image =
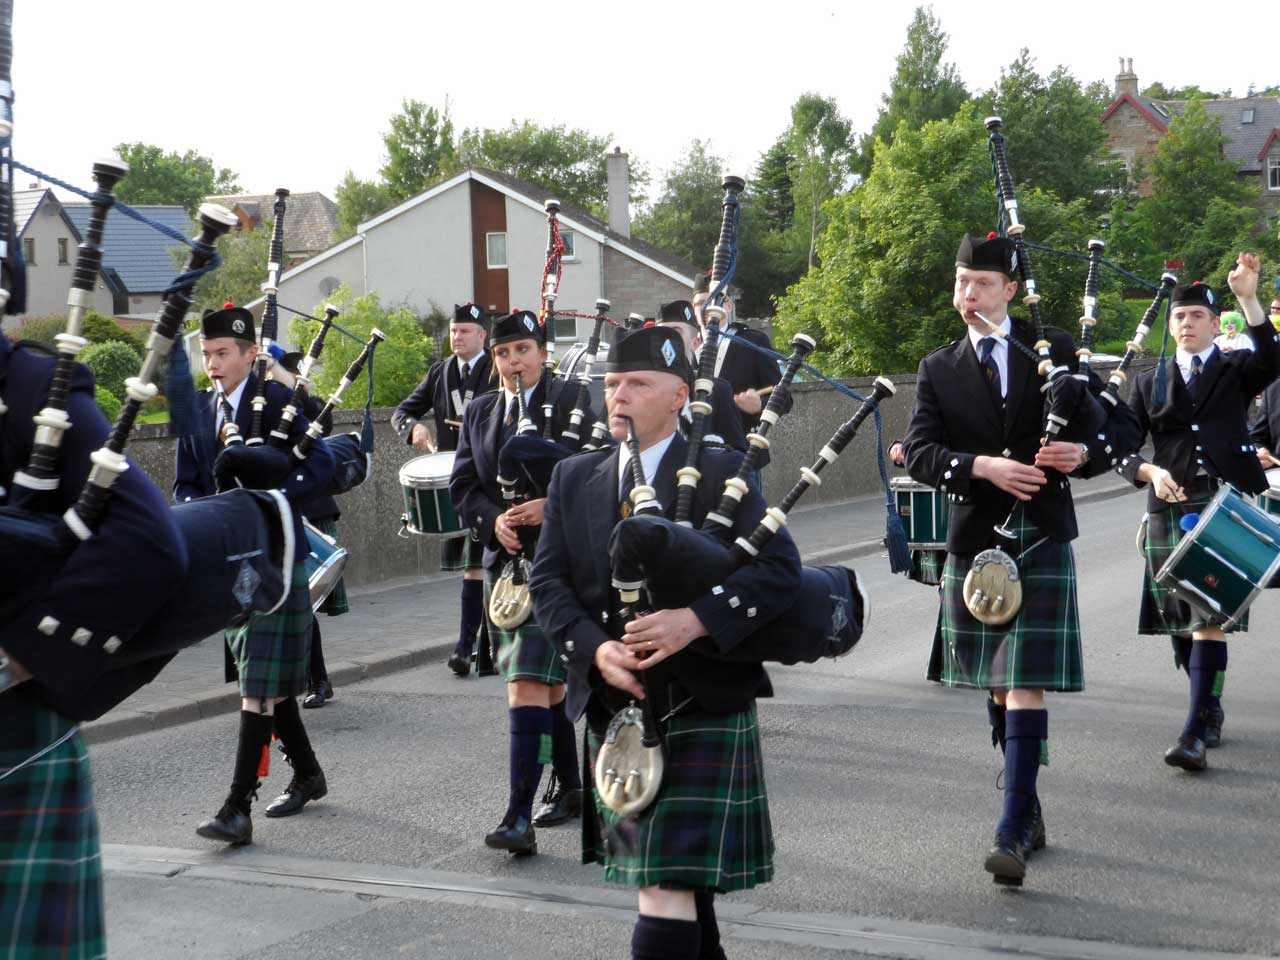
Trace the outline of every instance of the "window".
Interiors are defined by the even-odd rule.
[[[29,238],[23,240],[23,248],[24,258],[27,265],[32,266],[36,265],[35,248],[34,239]]]
[[[65,265],[69,263],[68,252],[68,240],[65,238],[58,238],[57,243],[58,265]]]
[[[1280,156],[1273,156],[1268,158],[1268,189],[1275,191],[1280,191]]]
[[[1255,110],[1252,108],[1242,110],[1241,124],[1253,124],[1255,120]]]
[[[572,260],[576,259],[575,252],[575,236],[572,230],[561,230],[560,236],[564,246],[562,257],[566,260]]]
[[[503,269],[507,268],[506,233],[486,233],[487,265],[489,269]]]

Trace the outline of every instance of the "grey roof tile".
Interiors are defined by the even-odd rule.
[[[43,197],[50,192],[47,187],[27,190],[14,190],[13,195],[13,217],[15,228],[15,233],[20,235],[25,228],[30,218],[34,213]]]
[[[293,194],[287,198],[284,233],[286,252],[302,252],[312,255],[330,246],[337,226],[336,204],[322,193],[313,191]],[[207,200],[232,208],[239,205],[246,214],[263,219],[271,217],[275,199],[274,194],[209,196]]]
[[[180,245],[174,240],[151,227],[115,211],[107,219],[103,240],[103,268],[116,271],[131,294],[160,292],[164,290],[179,272],[179,266],[175,264],[172,251]],[[185,235],[190,235],[192,223],[181,206],[135,205],[136,209],[145,216]],[[89,222],[90,207],[89,203],[65,203],[64,210],[82,237]]]
[[[1221,133],[1228,141],[1224,148],[1225,155],[1237,163],[1239,172],[1259,172],[1262,166],[1257,157],[1274,130],[1280,128],[1280,97],[1256,97],[1207,100],[1201,101],[1206,111],[1217,119]],[[1187,106],[1187,101],[1166,101],[1165,105],[1172,113],[1182,114]],[[1245,110],[1254,110],[1253,123],[1242,123]]]

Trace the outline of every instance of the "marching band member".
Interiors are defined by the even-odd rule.
[[[666,777],[652,805],[632,817],[620,817],[594,802],[583,824],[584,861],[602,863],[606,879],[639,888],[639,914],[632,938],[633,958],[723,958],[713,904],[714,893],[752,888],[773,878],[773,847],[754,698],[772,694],[762,666],[714,661],[687,644],[708,634],[720,649],[729,649],[786,608],[800,580],[800,556],[784,527],[755,559],[686,609],[659,610],[610,633],[616,617],[607,548],[612,528],[626,509],[633,476],[626,444],[578,455],[557,465],[543,512],[544,528],[530,582],[538,618],[568,663],[570,717],[586,714],[592,763],[615,708],[645,694],[637,672],[647,670],[647,686],[666,738]],[[626,417],[634,424],[643,472],[669,516],[676,501],[676,471],[685,464],[687,444],[676,428],[692,376],[680,336],[656,326],[623,335],[610,349],[604,382],[610,430],[616,440],[626,436]],[[699,461],[704,483],[698,488],[691,519],[697,528],[718,502],[725,481],[735,475],[741,454],[704,446]],[[735,517],[733,534],[747,536],[764,514],[764,500],[752,484]]]
[[[1005,749],[1004,806],[984,867],[999,884],[1021,885],[1027,855],[1045,843],[1036,779],[1049,732],[1043,692],[1083,690],[1083,670],[1072,541],[1078,533],[1067,475],[1093,476],[1111,466],[1112,452],[1137,448],[1136,427],[1126,411],[1114,417],[1105,433],[1084,443],[1056,441],[1040,446],[1046,422],[1046,403],[1035,364],[991,333],[979,314],[1028,346],[1035,340],[1028,325],[1007,315],[1007,305],[1017,292],[1015,248],[1011,240],[991,234],[986,240],[965,236],[957,253],[953,305],[966,325],[967,335],[929,354],[919,365],[916,402],[904,444],[910,476],[951,496],[942,587],[942,684],[990,691],[988,710],[994,733]],[[975,555],[997,542],[993,529],[1010,509],[1011,499],[1019,504],[1010,554],[1016,553],[1024,594],[1020,611],[1009,623],[995,627],[977,620],[966,606],[962,587]],[[1065,331],[1046,328],[1055,362],[1075,368],[1075,344]]]
[[[1141,425],[1143,440],[1149,432],[1154,448],[1151,462],[1136,453],[1125,458],[1118,473],[1139,488],[1150,483],[1147,499],[1146,566],[1138,628],[1139,635],[1172,635],[1176,659],[1190,676],[1190,709],[1181,734],[1165,755],[1165,763],[1193,772],[1206,769],[1206,747],[1219,743],[1224,717],[1219,699],[1227,665],[1227,645],[1221,625],[1197,613],[1153,579],[1183,536],[1179,521],[1184,515],[1200,512],[1224,481],[1249,494],[1267,489],[1263,468],[1248,432],[1247,415],[1252,399],[1280,373],[1280,343],[1256,296],[1260,260],[1254,254],[1241,253],[1227,280],[1247,319],[1247,330],[1256,348],[1225,353],[1214,345],[1221,303],[1212,288],[1201,283],[1177,286],[1172,294],[1170,324],[1177,343],[1176,355],[1136,378],[1129,402]],[[1247,618],[1230,630],[1247,630]]]
[[[254,614],[245,626],[226,632],[228,681],[238,678],[241,702],[239,735],[231,785],[226,801],[213,817],[198,824],[198,835],[237,845],[252,842],[251,801],[257,796],[259,764],[275,730],[295,771],[287,788],[264,811],[269,818],[297,814],[308,801],[323,797],[328,792],[324,774],[314,755],[295,697],[306,690],[312,615],[304,558],[306,541],[298,518],[294,524],[295,544],[291,589],[281,608],[273,614]],[[228,422],[248,436],[253,415],[248,398],[256,395],[257,379],[252,370],[257,354],[253,315],[246,309],[227,305],[224,309],[206,314],[201,323],[203,367],[215,386],[201,393],[198,413],[204,426],[197,436],[182,439],[176,450],[175,500],[179,502],[216,494],[220,437]],[[334,460],[323,440],[316,441],[308,458],[285,476],[282,489],[292,502],[306,502],[320,491],[333,472]],[[279,383],[267,382],[263,435],[276,427],[291,392]],[[299,441],[309,425],[305,417],[297,415],[289,426],[290,447]]]
[[[715,376],[713,383],[711,419],[703,442],[718,443],[743,453],[747,451],[747,440],[735,408],[733,388],[726,380]],[[673,328],[680,334],[691,368],[701,344],[701,330],[692,302],[679,300],[663,304],[659,307],[657,326]],[[687,438],[691,421],[687,406],[679,417],[681,433]],[[762,467],[768,462],[768,451],[764,450],[758,464]]]
[[[392,414],[392,425],[404,442],[425,453],[457,450],[464,412],[474,398],[494,390],[491,360],[485,349],[487,321],[483,310],[476,304],[455,305],[454,315],[449,327],[451,356],[432,363],[425,378]],[[483,605],[483,545],[473,529],[468,536],[446,540],[443,549],[458,560],[465,551],[459,639],[448,661],[449,669],[464,678],[470,671],[471,652],[478,633],[485,628]],[[494,672],[489,660],[490,643],[482,643],[477,663],[478,674],[484,676]],[[423,419],[428,412],[434,416],[434,432]]]
[[[506,560],[521,550],[520,527],[541,527],[544,500],[541,496],[507,508],[499,483],[498,457],[503,444],[516,434],[519,420],[515,381],[521,380],[525,414],[541,432],[544,425],[543,400],[549,390],[553,399],[552,434],[558,437],[568,424],[577,393],[541,376],[546,355],[545,330],[531,311],[516,311],[493,322],[490,351],[501,389],[476,398],[466,410],[449,490],[461,521],[472,524],[484,548],[485,606]],[[535,826],[552,826],[581,814],[581,785],[573,724],[564,711],[565,670],[563,662],[541,628],[536,616],[532,616],[512,631],[492,625],[497,635],[495,658],[498,671],[507,686],[510,725],[508,806],[500,824],[484,838],[487,846],[520,854],[537,853]],[[554,767],[555,783],[535,818],[531,809],[544,763],[549,759]],[[588,432],[595,421],[588,410],[584,428]]]
[[[111,505],[93,536],[77,546],[51,584],[34,585],[6,581],[4,589],[30,595],[14,617],[0,624],[0,871],[0,932],[7,957],[105,957],[102,871],[99,836],[87,749],[73,719],[51,705],[47,685],[54,677],[95,675],[162,606],[187,573],[187,552],[163,495],[140,468],[133,463],[113,484]],[[35,433],[33,418],[45,404],[55,359],[30,343],[14,347],[0,332],[0,412],[0,453],[0,504],[13,486],[13,473],[28,462]],[[55,493],[59,511],[73,506],[91,469],[90,455],[100,448],[110,429],[95,401],[93,379],[84,366],[75,365],[66,407],[70,425],[61,438],[61,476]],[[0,550],[24,552],[31,544],[4,540]],[[157,672],[167,656],[149,668],[145,660],[138,669]]]

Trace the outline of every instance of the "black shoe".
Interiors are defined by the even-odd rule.
[[[1026,860],[1025,853],[1018,841],[1013,838],[997,835],[984,862],[984,869],[992,874],[994,883],[1011,886],[1021,886],[1026,872]]]
[[[470,657],[462,653],[455,649],[449,658],[447,662],[448,667],[459,677],[466,677],[470,671]]]
[[[490,848],[505,850],[518,855],[530,855],[538,853],[535,830],[529,820],[522,815],[510,820],[504,820],[495,830],[486,835],[483,843]]]
[[[1046,834],[1041,807],[1038,797],[1034,797],[1032,803],[1032,810],[1020,836],[1020,843],[1023,851],[1024,859],[1028,859],[1034,851],[1042,850],[1046,845]]]
[[[323,798],[327,793],[327,784],[323,772],[319,771],[307,777],[294,776],[283,794],[276,798],[264,811],[267,817],[272,818],[291,816],[301,811],[307,802]]]
[[[1221,729],[1226,716],[1221,706],[1206,708],[1206,725],[1204,743],[1207,748],[1216,748],[1220,746],[1221,740]]]
[[[308,694],[302,702],[302,707],[311,709],[323,707],[325,702],[333,698],[334,692],[331,683],[327,680],[322,680],[313,685]]]
[[[251,843],[253,830],[248,806],[235,803],[229,799],[220,809],[214,817],[199,824],[195,831],[200,837],[226,842],[234,847]]]
[[[535,813],[531,824],[536,827],[551,827],[580,816],[582,811],[582,788],[573,789],[565,788],[553,772],[547,791],[542,798],[542,804]]]
[[[1207,766],[1206,753],[1206,745],[1204,741],[1188,734],[1179,737],[1177,743],[1165,753],[1164,758],[1165,763],[1188,771],[1197,772],[1205,770]]]

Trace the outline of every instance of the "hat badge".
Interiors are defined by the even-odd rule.
[[[661,353],[667,367],[671,367],[674,363],[676,358],[676,354],[672,344],[672,341],[668,339],[663,342],[661,349]]]
[[[479,318],[480,314],[480,310],[477,306],[473,305],[470,308],[470,315],[474,318]]]
[[[1206,288],[1205,295],[1207,301],[1211,306],[1214,302],[1214,296],[1212,291],[1210,288]]]
[[[692,312],[690,308],[686,306],[684,309],[684,316],[686,321],[692,321]]]
[[[528,316],[524,316],[524,325],[527,330],[531,332],[534,331],[535,327],[533,320]]]
[[[244,332],[245,328],[245,324],[243,320],[239,318],[235,318],[232,322],[231,326],[233,331],[238,334]]]

